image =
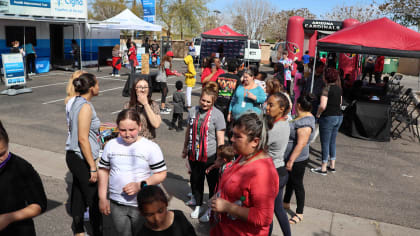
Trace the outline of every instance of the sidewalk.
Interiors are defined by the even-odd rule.
[[[305,207],[305,218],[301,223],[291,226],[293,235],[307,235],[322,236],[326,235],[337,236],[356,235],[371,236],[382,236],[401,235],[408,236],[420,235],[420,230],[400,226],[357,217],[308,207]],[[52,177],[61,180],[65,180],[68,171],[63,154],[56,153],[11,143],[10,150],[27,159],[41,175]],[[184,212],[188,219],[191,208],[185,205],[186,195],[189,191],[189,186],[187,181],[181,177],[168,172],[168,179],[163,183],[168,192],[173,196],[170,202],[170,208],[180,210]],[[209,229],[209,224],[201,224],[196,220],[190,219],[195,228],[198,235],[208,235]],[[273,235],[282,235],[280,228],[276,219],[275,219]],[[57,232],[48,232],[49,234],[58,235]],[[68,231],[59,235],[70,235]],[[296,208],[293,204],[291,209]]]

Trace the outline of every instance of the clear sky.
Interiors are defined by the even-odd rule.
[[[308,8],[312,13],[318,16],[325,14],[336,6],[342,6],[343,4],[348,5],[369,5],[374,0],[346,0],[348,1],[342,0],[265,0],[272,4],[278,11],[285,10],[304,8]],[[223,12],[230,9],[236,0],[212,0],[208,5],[208,7],[211,11],[216,10]],[[377,3],[381,3],[385,0],[376,0]]]

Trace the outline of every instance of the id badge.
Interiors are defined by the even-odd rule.
[[[241,105],[243,108],[246,106],[246,102],[244,100]]]

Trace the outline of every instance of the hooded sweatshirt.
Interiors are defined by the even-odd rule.
[[[196,73],[194,66],[193,59],[191,55],[189,55],[184,58],[184,61],[187,66],[188,66],[188,70],[186,74],[185,72],[185,82],[188,88],[189,87],[194,87],[196,82],[196,81],[195,77]]]

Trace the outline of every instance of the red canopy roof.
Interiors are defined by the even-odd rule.
[[[347,52],[363,54],[369,54],[389,56],[408,57],[413,57],[420,58],[420,34],[399,24],[392,21],[387,18],[378,19],[363,23],[357,24],[339,31],[319,40],[317,44],[318,49],[331,52]]]
[[[229,27],[226,25],[224,25],[219,27],[208,31],[201,34],[202,38],[211,38],[230,39],[238,39],[245,40],[249,38],[245,35],[238,33],[234,31]]]

